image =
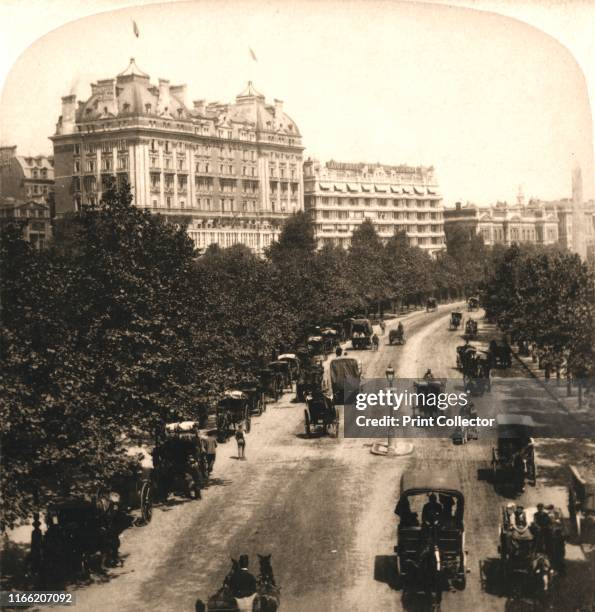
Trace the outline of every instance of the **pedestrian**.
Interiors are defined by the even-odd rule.
[[[379,347],[379,338],[377,334],[374,334],[372,338],[373,347],[374,351],[377,351]]]
[[[246,460],[245,454],[246,440],[243,428],[243,426],[241,426],[236,430],[235,434],[238,450],[238,459],[242,460]]]
[[[217,446],[217,442],[214,434],[210,433],[204,439],[205,455],[206,453],[207,470],[208,474],[212,473],[214,465],[216,458]]]
[[[379,323],[381,331],[381,335],[384,335],[386,326],[385,322],[382,318]]]

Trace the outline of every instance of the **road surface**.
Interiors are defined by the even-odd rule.
[[[292,403],[288,393],[278,404],[270,404],[265,415],[252,420],[253,430],[247,437],[246,462],[237,461],[234,439],[220,446],[212,482],[200,502],[174,501],[168,506],[156,508],[150,525],[128,529],[122,536],[123,567],[112,571],[108,580],[77,589],[77,609],[86,611],[115,610],[119,612],[193,610],[196,598],[206,599],[218,589],[230,566],[230,557],[249,554],[254,574],[258,572],[257,554],[271,554],[276,579],[281,588],[281,609],[294,612],[396,610],[425,610],[421,601],[404,601],[402,593],[393,588],[394,547],[397,521],[394,512],[402,471],[420,468],[449,471],[459,480],[467,501],[465,520],[469,572],[466,590],[445,593],[441,610],[508,611],[526,609],[527,602],[512,601],[484,590],[480,580],[480,564],[496,557],[499,508],[504,501],[488,483],[477,478],[490,462],[491,442],[487,439],[455,447],[450,440],[432,439],[413,440],[414,452],[408,457],[386,457],[370,454],[371,440],[303,436],[303,404]],[[378,352],[358,351],[366,376],[383,378],[389,362],[401,377],[421,377],[429,366],[437,377],[461,378],[454,368],[456,346],[461,343],[460,332],[448,332],[449,307],[441,307],[433,313],[417,312],[403,317],[407,338],[406,346],[388,346],[388,328]],[[544,608],[554,610],[576,610],[595,600],[589,582],[594,569],[579,547],[568,546],[570,562],[568,576],[560,580]],[[565,495],[559,480],[548,478],[527,491],[520,500],[526,506],[539,500],[565,506]],[[478,414],[494,413],[512,398],[500,392],[496,380],[491,396],[478,402]],[[515,398],[526,406],[553,401],[538,390],[534,397]],[[555,458],[537,456],[544,466],[557,467]]]

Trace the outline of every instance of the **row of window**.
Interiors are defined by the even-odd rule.
[[[101,164],[98,166],[96,159],[87,159],[84,166],[86,173],[96,173],[99,166],[102,172],[112,172],[114,169],[114,162],[112,157],[105,157],[101,159]],[[117,156],[116,169],[119,171],[127,170],[129,167],[129,159],[127,155]],[[74,174],[80,174],[81,172],[82,164],[80,160],[74,159],[73,170]]]
[[[313,207],[317,204],[336,206],[342,206],[342,205],[355,207],[366,206],[380,206],[382,207],[389,206],[405,208],[438,208],[438,200],[396,199],[372,197],[361,197],[357,198],[353,197],[348,198],[327,196],[318,197],[310,196],[306,196],[305,200],[307,205]]]
[[[47,179],[48,177],[48,171],[46,168],[42,168],[38,170],[37,168],[33,168],[32,171],[32,178],[35,179],[39,178],[43,179]]]
[[[171,208],[190,209],[211,212],[218,212],[222,213],[227,212],[257,212],[257,200],[243,200],[236,205],[235,200],[230,198],[219,198],[219,199],[203,197],[197,197],[194,205],[183,198],[178,200],[176,206],[176,202],[172,196],[166,196],[164,202],[165,208]],[[156,208],[160,207],[160,201],[156,198],[152,198],[152,206]]]
[[[104,153],[111,153],[115,149],[122,151],[127,150],[128,146],[128,142],[122,139],[114,142],[108,141],[100,143],[94,143],[88,142],[84,144],[84,152],[87,154],[94,154],[99,150]],[[74,155],[81,155],[81,144],[77,142],[74,146]]]
[[[422,221],[426,220],[431,221],[440,221],[441,217],[436,213],[403,212],[401,211],[368,211],[358,210],[354,211],[342,210],[322,210],[316,209],[315,211],[317,218],[328,219],[360,219],[367,218],[390,219],[397,219]]]

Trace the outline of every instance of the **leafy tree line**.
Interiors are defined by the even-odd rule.
[[[21,227],[5,225],[0,245],[1,302],[0,355],[2,362],[0,399],[2,495],[0,522],[3,529],[43,508],[51,498],[73,494],[91,494],[121,470],[127,461],[124,438],[150,435],[159,422],[196,416],[198,411],[213,405],[222,390],[259,370],[280,346],[295,346],[314,325],[340,320],[357,312],[376,310],[383,302],[417,302],[437,288],[445,297],[465,291],[456,254],[446,253],[435,261],[418,248],[408,246],[406,235],[397,234],[384,246],[370,223],[364,223],[355,233],[350,251],[328,246],[317,252],[311,224],[304,213],[292,217],[263,260],[241,245],[227,249],[212,248],[199,259],[184,229],[167,223],[162,217],[134,207],[129,187],[111,187],[100,205],[81,211],[56,227],[55,238],[49,249],[39,252],[21,239]]]
[[[491,261],[491,269],[487,275],[482,291],[482,302],[486,310],[486,315],[496,321],[500,327],[518,341],[533,342],[540,348],[548,348],[558,355],[566,354],[569,370],[572,376],[579,379],[595,375],[593,348],[595,344],[595,280],[593,274],[579,256],[554,246],[515,245],[507,249],[501,249],[493,254]]]

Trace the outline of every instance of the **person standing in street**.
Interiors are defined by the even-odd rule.
[[[235,435],[236,440],[238,449],[238,459],[242,460],[246,460],[245,454],[246,440],[243,425],[236,430]]]
[[[214,434],[208,434],[204,439],[205,454],[206,454],[207,469],[209,476],[212,472],[216,458],[217,446],[217,442]]]

